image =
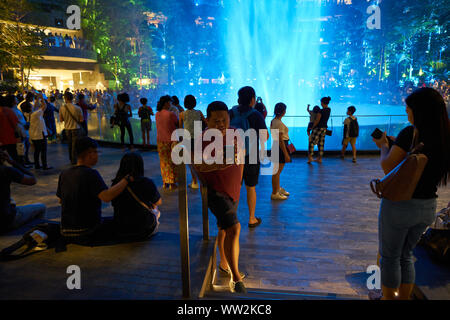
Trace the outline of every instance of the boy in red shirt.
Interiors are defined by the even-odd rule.
[[[238,270],[240,224],[237,217],[237,210],[240,193],[243,168],[243,164],[238,165],[235,160],[231,165],[224,160],[222,164],[215,163],[211,164],[202,163],[193,165],[208,188],[208,206],[211,211],[216,217],[219,230],[218,235],[218,244],[221,255],[220,268],[231,275],[230,284],[230,288],[232,292],[246,293],[246,289],[242,280],[243,276]],[[203,134],[212,129],[218,129],[222,134],[224,147],[226,144],[226,134],[230,124],[228,108],[224,102],[216,101],[210,104],[207,109],[207,121],[208,127]],[[203,151],[211,142],[209,141],[203,141]],[[233,146],[236,154],[237,152],[237,146],[235,141]]]

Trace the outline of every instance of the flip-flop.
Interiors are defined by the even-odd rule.
[[[256,218],[258,222],[251,224],[249,222],[248,227],[250,228],[254,228],[258,226],[262,223],[262,219],[257,217],[258,218]]]

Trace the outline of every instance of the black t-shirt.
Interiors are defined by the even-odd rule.
[[[442,164],[440,160],[440,155],[435,150],[432,145],[426,145],[425,142],[423,152],[428,158],[428,162],[419,181],[413,196],[416,199],[428,199],[437,197],[437,186],[442,176]],[[406,152],[409,152],[412,144],[414,132],[414,126],[408,126],[401,131],[397,137],[394,144],[401,148]],[[421,142],[420,137],[418,142]]]
[[[259,130],[263,129],[267,130],[267,127],[264,118],[262,114],[256,110],[253,112],[247,117],[249,123],[249,127],[256,130],[257,140],[257,150],[259,150]],[[249,106],[245,106],[239,105],[238,110],[241,113],[245,113],[253,109]],[[234,117],[233,113],[230,109],[229,113],[230,117],[230,121]],[[258,158],[257,156],[258,164],[260,160],[259,157],[259,151],[258,153]],[[248,159],[246,159],[244,163],[248,163]]]
[[[99,173],[94,169],[84,166],[75,166],[62,172],[59,177],[57,193],[56,194],[61,200],[62,211],[61,212],[61,230],[63,235],[72,236],[81,236],[91,234],[101,222],[101,200],[97,197],[100,193],[108,188]]]
[[[16,211],[15,206],[11,205],[10,200],[10,184],[13,182],[20,183],[25,175],[22,172],[15,168],[2,165],[0,165],[0,232],[5,231],[14,220]]]
[[[131,111],[131,107],[127,104],[126,104],[121,107],[120,108],[120,104],[117,104],[116,108],[115,106],[116,112],[116,116],[119,122],[120,127],[121,126],[124,126],[128,124],[129,122],[129,108]]]
[[[319,128],[328,128],[327,123],[330,116],[331,110],[328,106],[327,108],[320,109],[321,117],[321,118],[317,126]]]
[[[143,210],[141,205],[132,196],[126,188],[123,192],[112,201],[112,205],[114,208],[114,216],[115,224],[119,232],[128,233],[139,232],[148,221],[146,215],[144,215],[145,209]],[[156,186],[152,180],[146,177],[142,177],[130,183],[129,186],[135,195],[150,208],[161,198]]]

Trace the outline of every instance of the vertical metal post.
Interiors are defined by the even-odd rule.
[[[189,246],[189,239],[188,216],[187,191],[186,188],[186,168],[184,164],[182,164],[178,166],[177,165],[178,175],[179,208],[180,237],[181,268],[182,278],[182,285],[183,297],[188,298],[190,297],[191,290],[190,289],[190,269]]]
[[[103,118],[102,113],[97,110],[97,119],[99,131],[99,138],[102,138],[102,120]]]
[[[203,240],[209,240],[209,227],[208,208],[207,192],[207,188],[202,182],[201,187],[202,209],[203,227]]]
[[[390,135],[390,131],[391,127],[392,116],[389,116],[389,124],[387,132],[387,135]]]

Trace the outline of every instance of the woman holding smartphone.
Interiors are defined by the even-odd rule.
[[[411,200],[394,202],[386,199],[381,200],[379,216],[379,249],[381,257],[380,264],[383,299],[410,299],[414,285],[415,275],[413,251],[421,235],[434,220],[436,211],[437,186],[446,186],[450,176],[450,131],[448,117],[443,97],[435,90],[431,88],[420,88],[406,98],[406,113],[411,124],[400,132],[391,149],[384,131],[380,139],[373,139],[381,151],[381,167],[386,175],[406,158],[415,138],[425,146],[422,151],[428,158],[428,162],[418,183]]]

